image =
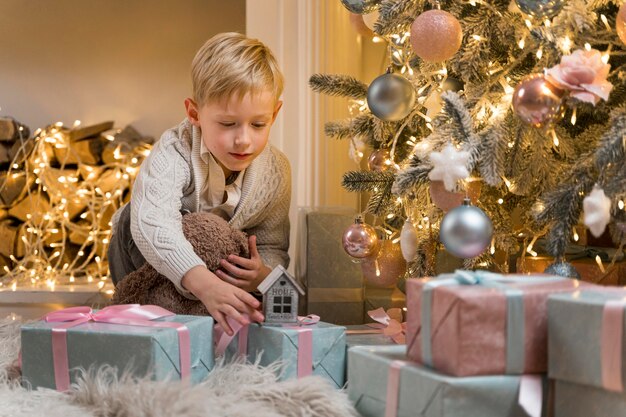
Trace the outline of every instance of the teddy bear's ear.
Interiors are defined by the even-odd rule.
[[[239,230],[233,229],[233,235],[232,236],[234,241],[236,242],[239,253],[240,256],[244,257],[249,258],[250,255],[249,250],[248,239],[247,234]]]

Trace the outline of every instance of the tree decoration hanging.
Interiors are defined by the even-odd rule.
[[[565,0],[515,0],[517,5],[522,12],[534,17],[541,19],[551,18],[558,14],[564,6]]]
[[[417,257],[418,242],[417,231],[413,223],[409,217],[405,221],[401,231],[400,238],[400,246],[403,258],[408,262],[412,261]]]
[[[429,10],[419,15],[414,21],[411,26],[411,31],[410,40],[414,53],[423,60],[429,62],[441,62],[449,59],[457,53],[461,46],[463,35],[461,26],[458,20],[451,14],[442,10]]]
[[[446,190],[451,192],[455,190],[457,181],[466,179],[469,175],[467,167],[468,161],[470,157],[470,153],[466,151],[457,150],[454,145],[449,143],[441,152],[431,152],[429,157],[433,167],[429,174],[429,178],[434,181],[438,180],[443,181]]]
[[[543,74],[534,74],[526,77],[518,84],[514,91],[512,100],[513,108],[518,117],[524,122],[532,126],[539,128],[549,128],[563,117],[562,99],[564,95],[564,91],[558,88],[547,80]]]
[[[461,205],[466,197],[470,198],[471,203],[475,205],[481,193],[481,181],[475,178],[471,178],[464,182],[465,192],[451,192],[446,189],[443,181],[439,181],[435,180],[430,182],[429,191],[432,202],[440,209],[445,212]]]
[[[596,185],[588,196],[585,197],[583,201],[584,217],[584,223],[595,237],[600,237],[604,232],[611,219],[611,200],[605,194],[603,189]]]
[[[381,0],[341,0],[341,2],[346,9],[353,13],[358,14],[365,14],[370,13],[376,9]]]
[[[373,80],[369,87],[367,94],[367,103],[372,113],[381,120],[388,121],[397,121],[406,117],[411,111],[415,105],[416,95],[415,89],[411,83],[405,77],[392,73],[388,73],[380,76]]]
[[[370,155],[368,159],[368,168],[372,171],[380,172],[388,170],[391,166],[390,153],[389,149],[381,148],[373,151]]]
[[[574,266],[570,263],[559,258],[558,260],[548,266],[544,271],[545,274],[554,275],[568,278],[577,279],[581,279],[580,275]]]
[[[484,252],[491,242],[493,231],[493,226],[491,221],[487,215],[479,208],[471,205],[469,199],[465,199],[463,205],[453,209],[446,214],[441,222],[440,231],[440,239],[448,252],[457,257],[462,258],[474,258]]]
[[[396,286],[401,277],[403,277],[406,271],[406,262],[404,258],[399,244],[395,243],[388,239],[384,239],[381,243],[380,249],[377,255],[365,259],[361,264],[364,280],[371,286],[381,288],[392,288]]]
[[[347,254],[358,260],[374,256],[378,253],[380,246],[379,240],[376,231],[372,226],[365,224],[359,215],[355,220],[354,224],[350,225],[344,232],[342,240],[343,247]]]
[[[560,89],[568,91],[570,96],[580,101],[590,103],[595,106],[601,99],[607,101],[613,86],[607,79],[611,66],[602,60],[602,55],[598,50],[593,49],[589,50],[577,50],[570,55],[563,56],[560,63],[546,71],[545,77],[548,82]]]

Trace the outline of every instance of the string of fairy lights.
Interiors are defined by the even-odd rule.
[[[24,177],[23,199],[29,199],[30,209],[24,222],[20,225],[14,253],[10,255],[11,265],[4,267],[4,275],[0,276],[0,287],[15,289],[25,286],[47,287],[53,290],[58,285],[97,283],[98,288],[103,288],[108,278],[107,249],[111,234],[111,216],[129,197],[129,190],[144,158],[149,154],[151,147],[148,143],[137,146],[130,152],[123,152],[121,143],[114,148],[112,161],[101,164],[88,164],[81,162],[80,155],[73,149],[70,137],[72,130],[80,127],[80,121],[76,121],[71,129],[66,127],[60,122],[36,131],[31,139],[20,138],[21,145],[11,164],[2,187],[6,187],[10,178]],[[101,134],[107,141],[114,141],[117,131]],[[63,150],[62,158],[56,159],[54,148]]]

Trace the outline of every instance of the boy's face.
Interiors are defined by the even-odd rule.
[[[245,170],[264,149],[269,139],[270,128],[274,121],[282,104],[279,100],[276,104],[273,93],[265,90],[256,94],[247,93],[240,101],[236,96],[222,102],[210,102],[198,107],[192,99],[185,100],[185,105],[190,122],[201,129],[203,142],[223,169],[226,177],[232,172]]]

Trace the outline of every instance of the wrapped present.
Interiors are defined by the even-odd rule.
[[[351,348],[349,352],[348,396],[362,416],[367,417],[455,417],[538,417],[542,414],[543,404],[544,381],[538,376],[487,376],[458,378],[444,375],[430,370],[415,363],[406,361],[405,346],[387,346],[373,347],[362,346]]]
[[[393,308],[402,308],[406,307],[406,295],[397,288],[370,288],[366,287],[364,291],[364,296],[365,300],[364,304],[365,312],[382,308],[386,310]]]
[[[336,387],[341,388],[345,382],[346,343],[345,328],[322,322],[316,322],[312,324],[289,326],[267,326],[254,323],[240,329],[234,337],[228,337],[218,342],[217,353],[221,354],[222,348],[227,361],[244,355],[251,362],[257,362],[263,367],[279,361],[283,364],[280,375],[281,380],[304,377],[310,375],[318,375],[330,380]]]
[[[561,294],[550,297],[548,304],[549,348],[549,374],[551,378],[578,384],[593,386],[607,390],[619,392],[624,396],[624,384],[626,380],[626,345],[624,338],[626,323],[624,319],[624,312],[626,305],[626,288],[594,287],[572,294]]]
[[[363,279],[359,265],[352,262],[342,247],[342,235],[344,230],[354,222],[354,210],[347,208],[299,208],[299,235],[297,246],[296,276],[307,287],[306,306],[306,314],[316,314],[321,316],[324,321],[339,324],[363,324]]]
[[[410,279],[407,283],[407,351],[410,359],[454,376],[542,373],[547,371],[547,299],[550,294],[561,292],[573,292],[583,285],[590,285],[572,279],[542,275],[504,275],[481,271],[468,271],[458,270],[453,274],[444,274],[436,278]]]
[[[114,305],[95,312],[88,307],[74,307],[50,313],[40,321],[26,324],[21,327],[21,343],[22,371],[24,382],[34,387],[55,388],[64,392],[77,377],[77,368],[87,369],[93,366],[109,365],[117,368],[118,376],[128,370],[138,377],[149,376],[156,380],[190,378],[193,383],[203,380],[214,365],[213,342],[213,318],[207,317],[176,315],[158,306]]]
[[[626,416],[626,396],[616,393],[593,387],[556,380],[555,382],[554,417],[609,417]]]

